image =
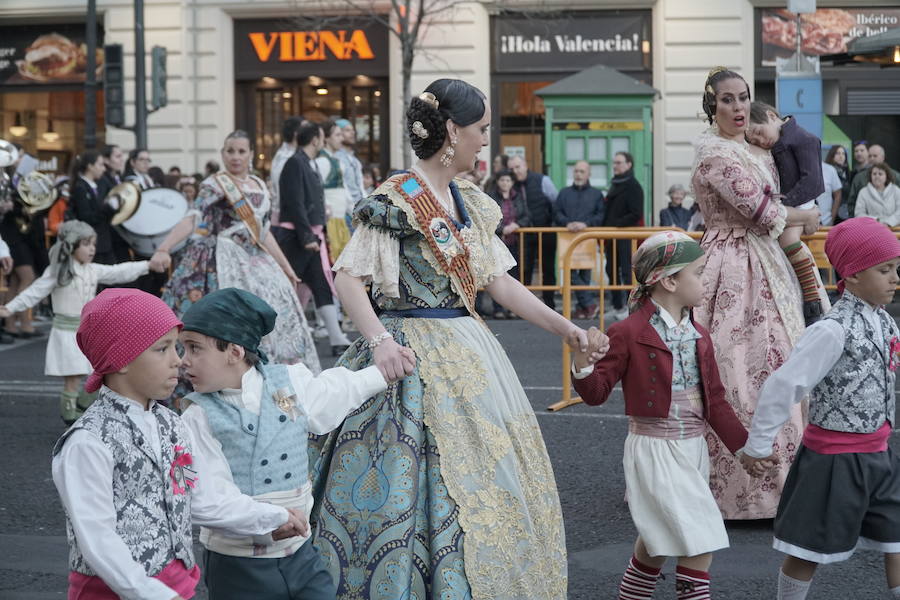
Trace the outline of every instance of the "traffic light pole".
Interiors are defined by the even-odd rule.
[[[143,0],[134,0],[135,36],[135,122],[134,129],[136,140],[136,147],[140,149],[147,149],[147,117],[146,94],[145,56],[144,39],[144,5]]]
[[[85,124],[84,143],[86,149],[93,149],[97,146],[96,129],[96,95],[97,91],[96,70],[97,31],[96,24],[96,0],[88,0],[86,31],[85,39],[87,48],[86,57],[85,100]]]

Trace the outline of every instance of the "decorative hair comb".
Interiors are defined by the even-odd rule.
[[[434,94],[430,92],[424,92],[419,95],[419,99],[429,104],[437,111],[439,107],[439,103]]]
[[[423,126],[422,122],[417,120],[413,122],[412,127],[412,132],[420,138],[425,139],[429,137],[429,133],[427,129]]]

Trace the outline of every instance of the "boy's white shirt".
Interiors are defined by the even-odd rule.
[[[742,451],[750,457],[765,458],[771,455],[774,439],[790,415],[791,407],[802,400],[827,375],[837,362],[843,352],[846,338],[843,326],[833,319],[823,319],[808,327],[784,364],[768,377],[760,392],[747,442]],[[866,303],[862,313],[867,322],[872,326],[877,339],[883,339],[884,335],[878,313],[879,307],[874,307]]]
[[[114,459],[103,442],[93,433],[80,429],[72,433],[52,462],[52,476],[72,525],[80,549],[87,563],[114,592],[124,598],[146,600],[170,600],[178,594],[158,580],[147,575],[142,565],[132,559],[131,552],[116,532],[117,515],[113,502],[113,485]],[[255,501],[235,487],[214,485],[189,429],[186,434],[199,478],[191,493],[191,517],[195,524],[226,528],[234,535],[256,535],[267,534],[287,521],[287,512],[284,508]],[[155,454],[160,457],[161,446],[157,424],[152,412],[132,400],[126,414],[148,441]]]
[[[318,435],[329,433],[340,425],[349,413],[355,410],[369,398],[385,390],[389,386],[376,366],[372,366],[355,372],[343,367],[328,369],[316,376],[304,365],[300,363],[286,367],[296,398],[296,406],[306,416],[308,432]],[[193,435],[196,453],[203,457],[204,473],[210,481],[214,481],[217,488],[239,490],[233,479],[232,473],[219,441],[211,431],[204,409],[193,402],[181,416]],[[219,552],[234,556],[281,557],[302,545],[309,538],[292,538],[274,543],[270,536],[237,537],[225,531],[210,528],[201,531],[201,543]],[[242,376],[241,389],[228,389],[218,392],[223,400],[259,416],[262,401],[274,402],[274,398],[262,399],[264,377],[257,369],[251,368]],[[300,510],[309,515],[313,502],[310,483],[306,481],[298,489],[253,496],[257,500]],[[252,546],[266,546],[265,552],[260,554],[261,548]]]

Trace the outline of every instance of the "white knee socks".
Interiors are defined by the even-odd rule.
[[[795,579],[786,575],[783,571],[779,570],[778,587],[777,600],[805,600],[812,581],[803,581]]]

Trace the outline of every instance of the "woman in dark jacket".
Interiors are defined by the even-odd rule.
[[[847,152],[842,146],[835,144],[830,149],[825,159],[825,163],[832,165],[836,170],[842,185],[842,191],[840,205],[832,208],[837,210],[837,216],[833,221],[834,226],[835,225],[848,218],[848,213],[846,201],[849,196],[852,181],[849,170],[847,158]]]
[[[508,170],[500,170],[494,178],[496,184],[489,194],[499,204],[502,214],[502,219],[496,230],[497,235],[501,237],[515,259],[517,264],[509,272],[513,278],[519,279],[519,269],[518,264],[520,255],[519,246],[520,236],[516,233],[519,228],[532,226],[530,216],[525,198],[518,193],[518,189],[514,185],[514,180],[512,172]],[[512,316],[510,312],[499,305],[495,303],[494,318],[508,318]]]
[[[75,158],[70,184],[69,212],[72,218],[85,222],[93,227],[97,235],[94,262],[102,264],[116,264],[117,260],[113,247],[112,240],[113,231],[110,222],[116,211],[113,207],[101,199],[98,189],[98,182],[105,172],[103,157],[95,151],[87,151]]]

